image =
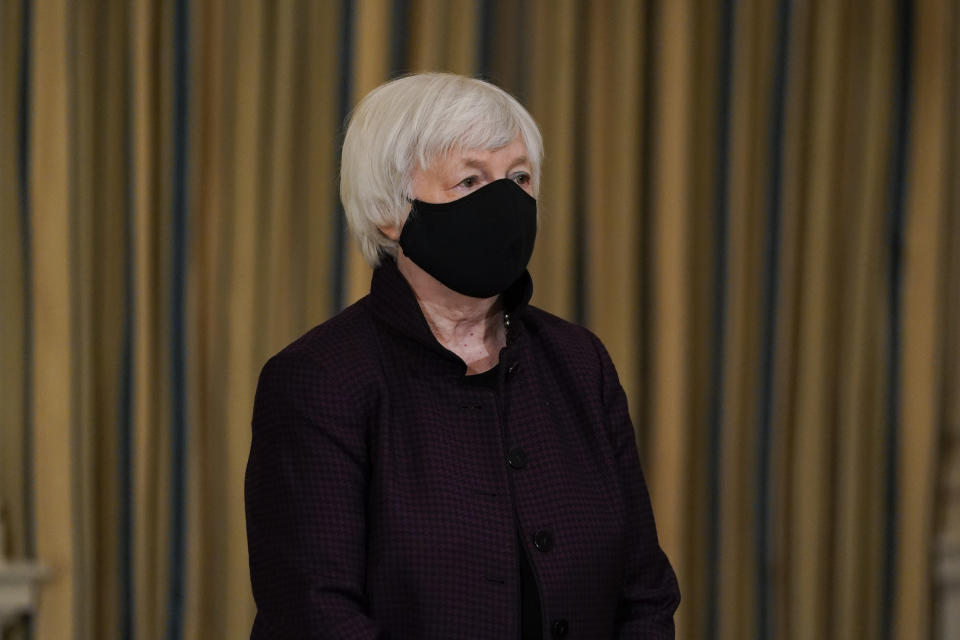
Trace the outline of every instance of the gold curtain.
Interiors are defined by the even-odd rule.
[[[628,392],[663,545],[677,570],[684,599],[676,617],[680,638],[913,639],[931,635],[935,525],[950,495],[936,492],[944,473],[940,442],[956,429],[960,262],[960,7],[951,0],[810,1],[574,0],[175,0],[0,0],[0,495],[9,557],[33,557],[51,569],[38,614],[9,633],[46,640],[122,637],[233,638],[248,635],[254,609],[249,589],[242,493],[252,399],[259,368],[269,355],[366,292],[370,273],[346,235],[337,197],[338,154],[346,113],[367,91],[398,73],[439,69],[489,78],[521,98],[543,129],[546,148],[538,245],[532,262],[536,304],[594,329],[608,346]]]

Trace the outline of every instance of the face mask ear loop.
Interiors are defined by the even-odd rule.
[[[407,204],[408,205],[405,218],[403,224],[405,225],[410,216],[413,212],[415,208],[415,199],[411,199],[405,195],[403,197]]]
[[[400,197],[409,205],[409,209],[407,212],[406,218],[404,218],[403,223],[400,227],[401,232],[413,210],[414,200],[404,194]],[[395,247],[399,247],[399,241],[392,240],[378,225],[377,230],[382,237],[390,241]]]
[[[414,210],[416,200],[410,197],[406,193],[401,196],[408,206],[405,217],[404,217],[399,229],[401,235]],[[395,245],[399,248],[399,235],[397,241],[395,241]]]
[[[401,196],[403,200],[407,203],[408,207],[407,216],[409,217],[413,210],[415,205],[416,199],[412,197],[407,193],[403,193]]]

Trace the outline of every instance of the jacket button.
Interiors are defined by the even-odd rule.
[[[526,466],[526,455],[524,449],[516,445],[509,450],[506,457],[508,465],[514,469],[520,469]]]
[[[536,548],[542,552],[547,552],[551,550],[553,546],[553,536],[548,530],[539,530],[534,535],[533,541]]]
[[[568,632],[568,622],[564,619],[557,619],[553,621],[551,628],[552,636],[555,638],[562,638],[566,636]]]

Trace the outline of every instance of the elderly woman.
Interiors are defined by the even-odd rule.
[[[257,608],[252,638],[410,639],[671,638],[679,594],[674,574],[658,542],[623,390],[604,346],[590,332],[529,305],[533,285],[526,269],[534,244],[542,147],[539,131],[527,111],[505,91],[483,81],[447,74],[423,74],[396,79],[372,91],[353,112],[342,151],[341,194],[349,224],[374,272],[368,296],[289,345],[264,366],[257,391],[245,491],[251,579]]]

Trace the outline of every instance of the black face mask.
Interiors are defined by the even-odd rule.
[[[536,200],[511,179],[502,179],[493,182],[457,200],[442,204],[427,203],[416,200],[400,235],[399,244],[406,256],[421,268],[450,289],[471,297],[486,298],[500,294],[522,275],[532,254],[537,229]]]

